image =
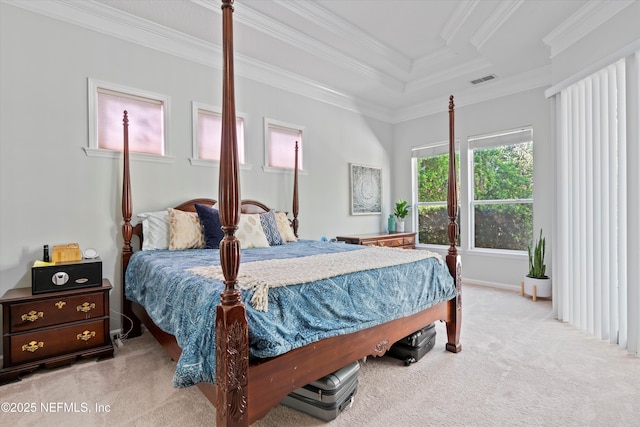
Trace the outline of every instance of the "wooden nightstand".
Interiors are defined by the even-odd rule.
[[[339,236],[335,239],[351,244],[371,246],[376,246],[397,247],[411,249],[415,249],[416,241],[416,232],[409,232],[405,233],[379,233],[359,235],[349,236]]]
[[[19,380],[21,374],[32,371],[42,366],[50,368],[73,363],[77,357],[90,357],[97,356],[101,359],[113,356],[113,347],[109,334],[109,292],[112,287],[108,279],[102,279],[102,286],[32,295],[31,288],[17,288],[8,290],[0,301],[3,309],[3,353],[4,365],[0,372],[0,385]]]

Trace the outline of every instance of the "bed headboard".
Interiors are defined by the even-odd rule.
[[[241,201],[241,214],[258,214],[268,212],[273,209],[263,203],[255,200],[246,199]],[[208,198],[196,198],[184,202],[172,208],[187,212],[196,212],[195,205],[197,204],[209,206],[215,206],[217,202],[216,200]],[[139,240],[139,244],[141,248],[144,240],[144,236],[142,222],[132,226],[132,236],[137,236]],[[297,236],[297,231],[293,226],[294,220],[290,220],[291,227],[295,229],[293,234]],[[299,224],[297,218],[295,218],[295,224]]]

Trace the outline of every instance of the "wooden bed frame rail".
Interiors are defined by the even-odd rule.
[[[236,288],[241,256],[240,243],[235,234],[241,213],[267,211],[268,207],[257,201],[241,201],[239,183],[239,160],[237,151],[233,55],[233,29],[232,24],[233,0],[221,0],[223,28],[223,94],[221,156],[220,162],[218,206],[224,237],[220,245],[220,257],[225,286],[216,314],[216,385],[201,382],[198,387],[216,407],[216,426],[246,426],[263,417],[290,392],[352,362],[370,355],[382,356],[395,342],[426,325],[439,320],[446,322],[447,336],[446,350],[455,353],[461,351],[460,338],[461,314],[461,261],[456,246],[458,227],[456,222],[458,210],[454,136],[454,108],[453,95],[449,100],[449,117],[448,236],[450,244],[446,258],[447,265],[456,285],[456,297],[413,315],[360,331],[319,341],[270,359],[249,363],[248,324],[240,290]],[[131,243],[133,235],[139,236],[142,245],[142,225],[131,225],[132,202],[129,165],[128,116],[125,110],[123,121],[124,138],[122,212],[123,218],[122,281],[123,327],[134,322],[128,338],[141,335],[141,321],[173,359],[177,360],[182,352],[174,337],[157,328],[142,306],[125,299],[125,272],[133,251]],[[292,227],[297,237],[298,230],[298,147],[296,142]],[[175,208],[193,211],[195,203],[217,203],[211,199],[194,199]]]

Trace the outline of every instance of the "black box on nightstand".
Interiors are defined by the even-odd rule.
[[[99,287],[102,283],[102,264],[101,260],[98,256],[97,258],[87,259],[71,262],[59,262],[54,265],[37,267],[32,267],[32,294],[37,294],[89,287]]]

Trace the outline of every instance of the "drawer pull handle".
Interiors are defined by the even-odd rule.
[[[25,314],[24,313],[21,317],[23,321],[28,321],[33,322],[40,318],[44,317],[44,313],[42,312],[30,311],[29,313]]]
[[[59,301],[54,304],[58,309],[62,309],[63,306],[67,304],[66,303],[65,301]]]
[[[87,341],[94,337],[95,337],[96,334],[95,331],[91,331],[85,330],[83,333],[79,334],[77,334],[77,340],[82,340],[86,342]]]
[[[44,347],[44,342],[31,341],[29,344],[26,344],[22,346],[22,351],[27,351],[32,353],[36,351],[40,348]]]
[[[96,307],[95,304],[96,303],[90,303],[86,302],[81,305],[77,306],[77,311],[81,311],[85,313],[89,312],[90,311]]]

